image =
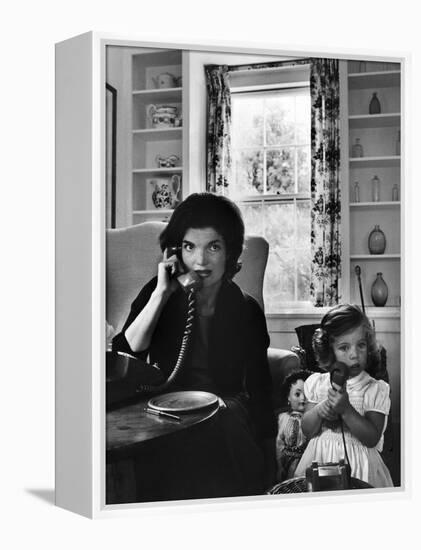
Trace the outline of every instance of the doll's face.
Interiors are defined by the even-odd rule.
[[[363,326],[351,330],[333,339],[333,349],[336,360],[345,363],[349,368],[349,377],[352,378],[356,376],[366,369],[368,352],[367,341],[365,330]]]
[[[304,380],[297,380],[293,385],[292,383],[289,393],[288,398],[288,402],[292,411],[304,412],[304,408],[306,400],[304,393]]]

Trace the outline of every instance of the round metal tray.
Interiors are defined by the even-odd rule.
[[[190,412],[214,405],[218,402],[218,397],[212,393],[201,391],[178,391],[165,394],[151,398],[148,403],[149,407],[156,410],[166,412]]]

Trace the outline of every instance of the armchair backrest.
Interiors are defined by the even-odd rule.
[[[158,264],[162,256],[159,246],[159,236],[166,224],[163,222],[153,221],[119,229],[106,229],[106,319],[119,332],[129,312],[130,305],[143,285],[156,275]],[[242,266],[241,270],[234,279],[244,291],[253,296],[263,308],[263,281],[268,255],[268,243],[263,237],[246,235],[244,251],[241,258]]]

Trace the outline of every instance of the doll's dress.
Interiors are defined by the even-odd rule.
[[[278,471],[278,481],[283,481],[293,477],[296,467],[302,456],[307,443],[307,441],[301,429],[302,413],[295,411],[280,413],[278,419],[278,431],[276,441],[276,452]]]
[[[393,485],[390,474],[380,455],[383,447],[383,436],[390,408],[390,392],[389,385],[382,380],[375,380],[364,371],[358,375],[348,380],[346,386],[347,391],[351,405],[362,415],[369,411],[376,411],[385,415],[385,419],[381,437],[376,446],[372,448],[367,447],[354,437],[344,423],[344,432],[347,451],[351,469],[351,476],[364,481],[375,487],[388,487]],[[305,476],[306,469],[314,460],[320,463],[337,462],[345,457],[341,428],[339,421],[332,423],[323,421],[320,433],[311,439],[295,471],[295,476]],[[308,402],[316,404],[327,398],[328,390],[331,386],[329,373],[314,373],[304,382],[304,392]]]

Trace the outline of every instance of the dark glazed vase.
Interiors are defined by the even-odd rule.
[[[377,273],[377,276],[372,286],[371,290],[371,294],[372,300],[375,306],[379,307],[383,307],[386,303],[388,298],[388,289],[387,285],[383,279],[382,273]]]
[[[370,254],[377,255],[383,254],[385,250],[386,246],[386,239],[385,235],[378,225],[375,225],[374,229],[371,232],[368,239],[368,246]]]
[[[376,92],[374,92],[371,100],[369,106],[369,114],[380,114],[381,112],[381,108],[379,100]]]

